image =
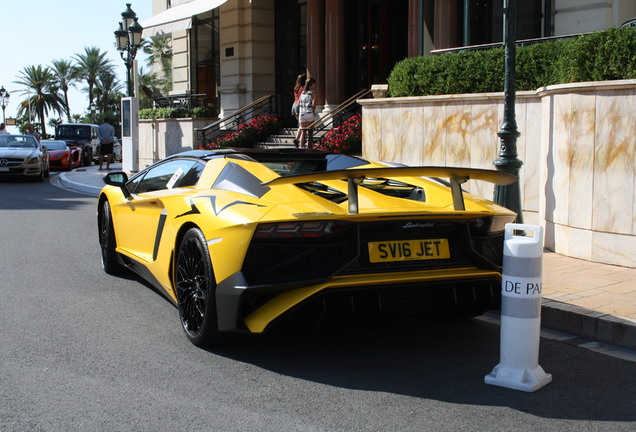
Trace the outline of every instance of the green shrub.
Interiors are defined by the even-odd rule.
[[[575,38],[542,42],[516,48],[516,90],[534,90],[544,86],[562,83],[611,80],[636,78],[636,28],[614,29],[579,36]],[[390,95],[395,97],[450,94],[494,92],[503,91],[504,81],[504,47],[498,47],[486,50],[466,51],[430,56],[407,58],[396,64],[388,79]]]
[[[202,107],[189,108],[179,107],[174,108],[148,108],[139,110],[138,118],[143,119],[155,119],[178,118],[203,118],[210,117],[209,109]]]

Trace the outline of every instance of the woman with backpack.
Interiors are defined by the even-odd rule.
[[[307,138],[307,131],[303,129],[306,128],[316,120],[315,111],[315,101],[313,88],[316,82],[315,78],[310,78],[306,80],[302,93],[300,95],[298,103],[299,107],[299,122],[300,126],[299,131],[299,142],[301,148],[308,148],[305,142]]]

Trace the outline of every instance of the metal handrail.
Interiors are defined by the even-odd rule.
[[[239,125],[249,121],[259,116],[266,115],[274,115],[276,111],[276,100],[274,95],[268,95],[262,97],[243,107],[228,116],[218,120],[203,128],[196,128],[194,129],[201,144],[205,144],[213,141],[217,138],[235,130]]]
[[[371,89],[363,89],[339,105],[323,117],[302,129],[307,132],[308,145],[310,149],[321,140],[314,140],[315,132],[322,132],[328,127],[337,126],[343,123],[355,114],[360,112],[361,108],[359,104],[357,104],[357,100],[367,98],[371,93]]]

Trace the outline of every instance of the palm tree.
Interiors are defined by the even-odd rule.
[[[51,69],[54,76],[55,83],[63,93],[64,101],[64,105],[67,113],[67,117],[69,124],[71,121],[71,113],[68,98],[68,94],[69,86],[74,86],[74,84],[79,78],[79,70],[68,60],[53,60]]]
[[[112,106],[116,99],[121,96],[121,91],[123,87],[117,79],[116,75],[110,71],[105,71],[99,75],[94,91],[96,98],[96,104],[99,110],[104,113],[109,111],[113,111],[115,107]]]
[[[56,126],[62,123],[62,120],[59,118],[50,118],[48,122],[48,125],[55,129]]]
[[[163,73],[162,85],[164,93],[168,93],[171,89],[172,85],[172,60],[173,56],[171,40],[170,36],[162,35],[142,42],[142,51],[148,55],[146,60],[147,66],[151,67],[156,64],[160,66]]]
[[[142,66],[139,72],[139,86],[140,92],[139,99],[139,108],[151,108],[153,105],[153,95],[157,90],[156,89],[162,84],[162,80],[159,79],[156,74],[150,72],[146,73]]]
[[[27,66],[19,73],[18,78],[14,83],[26,87],[26,89],[20,93],[23,95],[28,95],[28,99],[23,100],[18,110],[18,115],[22,115],[28,110],[35,109],[40,122],[42,137],[46,137],[46,127],[45,118],[49,111],[53,111],[61,115],[66,113],[63,101],[58,92],[55,82],[53,74],[49,68],[39,65],[37,66]]]
[[[114,68],[109,59],[106,58],[107,53],[102,51],[96,47],[85,47],[85,54],[76,54],[74,58],[77,62],[77,66],[80,78],[86,82],[88,86],[89,106],[93,106],[94,94],[94,88],[97,83],[100,74],[106,71],[113,72]]]

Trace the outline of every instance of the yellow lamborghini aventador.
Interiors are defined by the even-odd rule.
[[[128,178],[124,172],[108,173],[98,201],[98,223],[103,269],[112,275],[128,267],[153,284],[177,305],[182,325],[189,340],[199,346],[221,343],[234,333],[261,333],[293,317],[316,322],[353,315],[389,317],[426,315],[435,312],[468,316],[479,315],[499,299],[504,225],[514,220],[516,214],[489,201],[464,192],[460,186],[470,178],[505,185],[516,181],[516,177],[496,171],[445,167],[390,167],[347,155],[297,150],[193,150],[171,156]]]

